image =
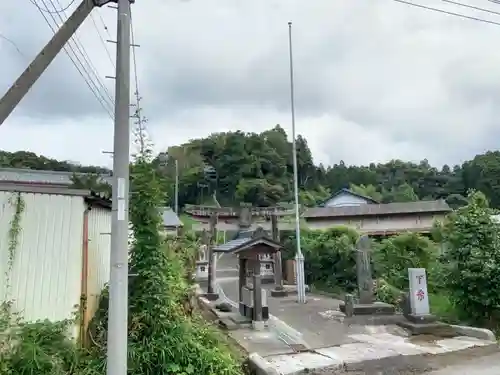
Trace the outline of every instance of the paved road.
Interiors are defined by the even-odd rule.
[[[428,375],[500,375],[500,352],[492,355],[478,358],[475,358],[461,364],[448,367],[429,373]]]

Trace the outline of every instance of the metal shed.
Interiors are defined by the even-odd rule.
[[[35,321],[41,319],[56,321],[71,318],[80,304],[81,324],[80,330],[86,329],[88,322],[95,311],[100,293],[104,286],[109,280],[110,260],[111,202],[88,191],[49,186],[44,187],[21,184],[0,184],[0,299],[13,301],[15,310],[19,312],[26,321]],[[86,304],[81,304],[81,300],[86,300]]]

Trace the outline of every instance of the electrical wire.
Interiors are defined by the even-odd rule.
[[[139,101],[139,97],[138,99],[139,94],[138,69],[137,71],[136,47],[133,22],[132,11],[130,11],[130,20],[131,20],[130,24],[131,39],[132,49],[133,67],[135,86],[137,98],[138,103]],[[136,105],[139,106],[139,103]]]
[[[0,35],[0,39],[2,39],[6,41],[13,46],[16,51],[22,56],[25,58],[27,58],[27,56],[23,53],[15,42],[11,39],[1,34]]]
[[[50,10],[44,5],[46,7],[40,7],[36,2],[36,0],[30,0],[35,6],[39,7],[40,11],[51,14],[55,14],[59,13],[64,12],[70,8],[75,2],[77,0],[71,0],[69,4],[66,6],[62,6],[61,4],[61,9],[59,9],[55,8],[54,10]]]
[[[96,80],[100,87],[104,92],[107,97],[106,101],[110,101],[112,108],[114,105],[114,101],[113,97],[110,92],[106,86],[102,81],[98,73],[96,68],[87,52],[84,47],[77,33],[75,33],[68,43],[71,47],[71,41],[73,43],[77,51],[78,51],[89,68],[93,76]],[[67,18],[65,11],[62,11],[54,14],[49,14],[53,21],[57,26],[58,21],[54,18],[56,14],[61,22],[61,24],[65,22]],[[55,4],[53,0],[47,0],[54,9],[57,9]],[[59,6],[62,7],[60,0],[56,0]],[[41,0],[45,7],[47,7],[45,0]],[[62,15],[66,16],[65,20]]]
[[[441,9],[423,5],[404,0],[392,0],[392,1],[411,6],[427,10],[436,12],[461,18],[489,24],[500,26],[500,22],[497,22],[477,17],[469,16],[464,14],[448,11]]]
[[[116,67],[114,59],[113,59],[106,43],[106,42],[102,36],[98,26],[97,25],[95,18],[94,18],[92,13],[91,12],[90,17],[96,30],[100,40],[113,67],[114,68],[116,69]],[[107,30],[106,24],[105,26],[105,30]],[[102,21],[102,16],[101,19]]]
[[[497,12],[492,10],[466,4],[457,1],[449,0],[440,0],[440,1],[454,5],[471,9],[496,15],[500,15],[500,12]]]
[[[113,36],[110,34],[109,29],[100,12],[97,12],[98,17],[99,17],[102,24],[104,28],[104,29],[108,35],[112,40]]]
[[[109,108],[109,104],[104,97],[86,69],[84,65],[79,58],[70,44],[68,42],[68,45],[63,47],[64,52],[67,54],[72,63],[75,67],[84,80],[86,84],[92,93],[96,98],[100,104],[110,117],[112,119],[114,119],[113,110]],[[47,24],[55,35],[56,30],[43,11],[43,9],[35,2],[30,0],[35,7],[37,8]],[[70,52],[73,52],[74,57]],[[84,71],[87,75],[87,78],[84,73]]]

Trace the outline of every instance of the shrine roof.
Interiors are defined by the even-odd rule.
[[[262,244],[278,249],[282,247],[279,243],[265,236],[257,236],[259,237],[254,237],[240,238],[221,244],[213,248],[213,252],[224,253],[229,253],[242,251],[247,249],[256,245]]]

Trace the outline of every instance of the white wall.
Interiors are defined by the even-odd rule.
[[[22,215],[20,225],[22,229],[18,238],[19,242],[15,252],[13,269],[10,273],[11,288],[7,288],[5,274],[8,270],[7,264],[9,256],[8,247],[10,222],[14,215],[15,206],[8,201],[12,196],[14,201],[17,193],[0,192],[0,300],[14,300],[16,310],[22,313],[24,319],[31,321],[41,319],[60,320],[71,318],[76,305],[80,303],[82,257],[83,213],[86,206],[82,197],[45,194],[22,193],[21,196],[25,203],[25,210]]]
[[[93,207],[88,214],[88,231],[89,235],[88,252],[88,257],[87,312],[88,316],[92,317],[97,307],[100,294],[105,284],[109,281],[110,273],[110,255],[111,237],[109,233],[111,232],[111,210],[97,207]]]
[[[343,192],[331,199],[325,202],[325,207],[332,207],[353,206],[358,206],[362,204],[367,204],[368,202],[366,199]]]
[[[307,220],[307,226],[311,229],[326,229],[338,226],[350,226],[362,232],[404,231],[407,230],[430,230],[435,220],[442,220],[444,215],[422,214],[418,215],[405,215],[378,217],[364,217],[359,219],[351,218],[333,218],[318,220]]]

